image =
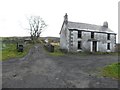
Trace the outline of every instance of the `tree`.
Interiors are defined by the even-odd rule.
[[[47,26],[42,18],[39,17],[41,16],[32,16],[28,19],[30,28],[29,30],[30,30],[31,39],[33,40],[38,39],[39,36],[40,38],[40,35],[46,26]]]

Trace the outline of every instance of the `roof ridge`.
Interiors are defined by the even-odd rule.
[[[112,33],[116,33],[114,32],[109,28],[104,27],[100,25],[91,24],[87,23],[76,22],[68,21],[68,28],[70,29],[74,29],[72,28],[77,29],[81,29],[94,30],[100,32]]]
[[[74,23],[81,24],[85,24],[97,26],[104,27],[101,25],[99,25],[87,23],[77,22],[69,21],[67,22]]]

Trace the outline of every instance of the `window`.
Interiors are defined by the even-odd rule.
[[[110,40],[110,34],[107,34],[107,40]]]
[[[81,41],[78,41],[78,49],[82,49],[81,46]]]
[[[82,31],[78,31],[78,38],[81,38],[82,34]]]
[[[91,38],[94,38],[94,32],[91,32]]]
[[[107,44],[107,49],[110,50],[110,43]]]

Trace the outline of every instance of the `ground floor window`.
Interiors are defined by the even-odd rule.
[[[110,43],[108,43],[107,46],[107,50],[110,50]]]
[[[81,41],[78,41],[78,49],[82,49],[81,46]]]

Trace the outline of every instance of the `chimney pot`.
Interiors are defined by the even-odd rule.
[[[103,28],[104,27],[108,28],[108,22],[106,20],[103,24]]]

